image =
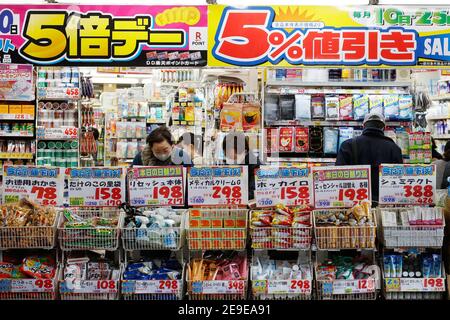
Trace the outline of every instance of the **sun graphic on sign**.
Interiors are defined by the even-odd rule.
[[[274,18],[274,22],[302,22],[321,21],[317,18],[315,18],[314,14],[307,10],[301,10],[301,7],[297,6],[283,6],[277,8],[275,17]],[[285,29],[288,31],[293,29]]]

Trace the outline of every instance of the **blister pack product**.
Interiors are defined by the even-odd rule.
[[[339,119],[342,120],[353,120],[353,105],[352,96],[345,95],[341,95],[340,97],[339,95]]]
[[[266,142],[266,152],[270,153],[279,151],[279,132],[278,128],[267,128],[266,130],[265,128]]]
[[[280,114],[279,110],[278,97],[273,95],[268,95],[265,97],[264,106],[264,116],[266,121],[275,121],[279,120]]]
[[[411,121],[413,118],[413,103],[412,96],[410,95],[400,95],[399,98],[399,120]]]
[[[324,128],[324,134],[323,132],[324,138],[324,148],[323,152],[326,154],[337,154],[339,132],[339,129],[337,128]]]
[[[315,153],[322,153],[323,151],[323,128],[321,127],[310,127],[309,130],[309,151]]]
[[[279,152],[294,152],[294,128],[292,127],[283,127],[279,128]]]
[[[339,97],[337,96],[326,96],[325,99],[326,119],[327,120],[338,120],[339,118]]]
[[[295,134],[295,152],[303,153],[308,152],[309,148],[309,131],[308,127],[296,127]]]
[[[399,102],[398,95],[392,94],[388,95],[384,95],[383,98],[384,111],[385,119],[388,120],[398,120],[399,118]]]
[[[311,118],[315,120],[321,120],[325,119],[325,106],[324,95],[313,95],[311,98]]]
[[[365,115],[370,112],[369,111],[369,100],[368,95],[363,94],[363,95],[359,94],[355,94],[354,96],[353,94],[353,108],[354,120],[364,120]]]
[[[309,95],[302,95],[298,94],[296,95],[295,96],[295,119],[300,120],[310,120],[311,118],[311,96]]]
[[[397,128],[396,131],[397,144],[401,149],[403,157],[408,156],[409,152],[409,138],[408,134],[404,128]]]
[[[280,116],[280,120],[292,120],[294,119],[295,111],[295,100],[294,96],[288,95],[284,96],[280,96],[279,100]]]
[[[383,96],[381,95],[369,95],[369,112],[372,113],[377,113],[383,115],[384,115],[383,100]]]
[[[339,148],[338,148],[339,150],[343,142],[349,139],[353,138],[353,128],[351,127],[345,128],[347,127],[341,127],[343,128],[339,128]]]

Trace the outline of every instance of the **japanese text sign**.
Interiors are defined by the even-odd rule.
[[[27,197],[43,205],[60,206],[64,205],[64,196],[63,192],[64,188],[64,175],[60,168],[25,166],[13,166],[5,165],[3,168],[3,174],[2,197],[3,203],[14,203],[20,201],[21,198]]]
[[[373,6],[348,6],[344,7],[324,6],[259,6],[243,8],[236,8],[220,5],[209,6],[208,15],[208,30],[209,36],[208,65],[213,66],[247,66],[270,65],[284,66],[293,65],[322,65],[417,66],[450,66],[450,61],[448,37],[450,32],[450,6],[441,8]]]
[[[293,206],[313,203],[312,198],[313,194],[311,177],[309,168],[284,167],[277,167],[263,166],[255,172],[255,195],[257,207],[269,207],[274,206],[279,203],[281,203],[287,206]]]
[[[385,278],[385,287],[387,292],[445,292],[445,278]]]
[[[33,66],[28,64],[0,64],[0,100],[10,100],[29,101],[34,100]]]
[[[200,206],[227,205],[246,205],[248,202],[248,170],[247,166],[214,166],[210,167],[190,167],[188,173],[188,204]]]
[[[316,209],[353,207],[357,203],[363,200],[371,200],[371,187],[370,166],[339,166],[337,167],[316,167],[312,168],[314,196],[314,205]]]
[[[429,205],[435,203],[436,185],[436,178],[435,165],[412,165],[406,164],[402,165],[394,164],[381,164],[379,172],[379,204],[420,205]]]
[[[136,167],[128,170],[128,179],[129,197],[130,205],[135,206],[169,206],[184,205],[184,184],[183,167],[179,166],[172,166],[168,167]]]
[[[38,65],[112,65],[134,66],[175,67],[205,66],[207,45],[207,6],[164,6],[124,5],[55,5],[12,5],[0,7],[0,20],[1,62],[6,63],[32,63]]]
[[[125,179],[125,168],[117,168],[100,167],[96,168],[75,168],[69,169],[68,183],[69,205],[74,206],[99,207],[116,207],[125,201],[125,194],[126,190]]]

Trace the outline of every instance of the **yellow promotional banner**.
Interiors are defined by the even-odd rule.
[[[265,6],[238,8],[220,5],[208,6],[208,66],[215,66],[336,66],[390,66],[450,68],[450,7],[425,8],[421,7],[360,6]]]

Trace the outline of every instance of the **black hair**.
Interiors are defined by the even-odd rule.
[[[173,145],[173,142],[172,135],[169,129],[165,126],[160,126],[152,131],[147,137],[146,139],[146,143],[151,147],[152,147],[154,143],[160,143],[164,141],[166,141],[171,145]]]
[[[93,133],[94,139],[97,140],[98,140],[100,135],[99,130],[95,128],[91,128],[91,130]]]
[[[178,143],[184,142],[188,142],[190,145],[194,145],[195,135],[191,132],[186,132],[182,134],[178,141]]]

